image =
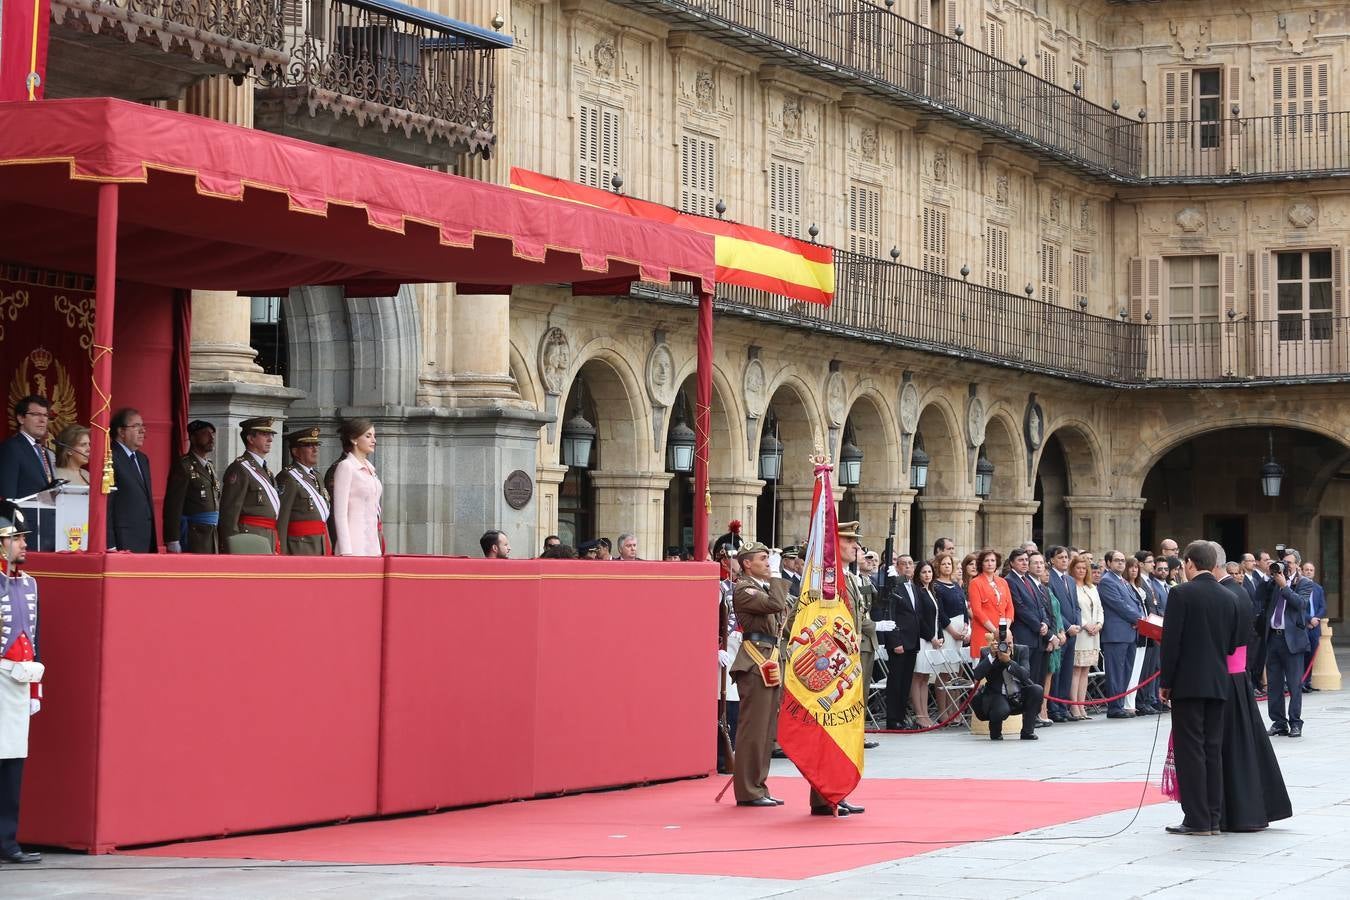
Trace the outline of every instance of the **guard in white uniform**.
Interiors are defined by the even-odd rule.
[[[43,665],[38,660],[38,597],[36,580],[20,570],[26,561],[27,543],[23,515],[13,503],[0,499],[0,863],[16,864],[41,862],[41,855],[36,852],[25,852],[17,842],[19,803],[24,762],[28,754],[29,717],[39,710]]]

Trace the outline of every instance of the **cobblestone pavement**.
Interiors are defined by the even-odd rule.
[[[322,866],[50,853],[39,867],[0,866],[0,894],[13,897],[114,898],[361,898],[507,898],[604,900],[655,896],[709,898],[886,898],[899,896],[944,898],[1089,897],[1093,900],[1210,896],[1224,900],[1273,896],[1292,886],[1301,898],[1350,897],[1350,786],[1344,749],[1350,738],[1350,692],[1315,692],[1304,699],[1305,736],[1299,740],[1278,737],[1275,744],[1294,804],[1295,817],[1260,833],[1185,839],[1164,834],[1163,826],[1181,819],[1178,805],[1165,803],[1068,823],[1029,834],[1043,839],[975,843],[800,881],[718,877],[460,868],[437,866]],[[1168,725],[1165,717],[1058,725],[1040,732],[1042,741],[993,743],[956,731],[920,736],[881,736],[881,747],[868,753],[868,775],[879,777],[943,778],[962,772],[1056,781],[1141,781],[1149,768],[1154,784],[1165,750]],[[789,763],[775,761],[774,774],[792,774]]]

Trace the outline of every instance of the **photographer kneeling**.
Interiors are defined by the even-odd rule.
[[[1034,733],[1036,716],[1041,707],[1044,691],[1041,685],[1035,683],[1024,660],[1029,658],[1028,649],[1022,645],[1012,645],[1003,625],[998,643],[982,649],[979,660],[973,671],[974,680],[985,682],[971,704],[977,718],[989,723],[990,740],[1002,740],[1002,724],[1009,715],[1022,713],[1022,728],[1020,736],[1022,740],[1037,740],[1038,736]]]

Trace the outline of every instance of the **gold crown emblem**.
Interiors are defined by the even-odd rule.
[[[29,356],[30,361],[35,365],[38,370],[44,371],[49,368],[53,359],[51,352],[39,345]]]

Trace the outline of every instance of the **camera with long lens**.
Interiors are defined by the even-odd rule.
[[[1271,561],[1268,568],[1268,574],[1272,577],[1286,575],[1284,564],[1278,561]]]
[[[1012,648],[1008,628],[1008,624],[1006,620],[1001,620],[999,626],[998,641],[996,647],[998,652],[1003,653],[1012,653]]]

